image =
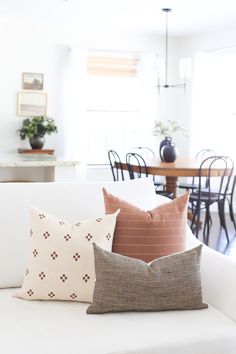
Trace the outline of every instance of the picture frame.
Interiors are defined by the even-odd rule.
[[[22,89],[27,90],[43,90],[44,82],[44,74],[42,73],[28,73],[24,72],[22,75]]]
[[[20,91],[19,93],[18,91],[17,104],[17,114],[20,116],[28,117],[39,116],[47,115],[47,93],[43,92],[35,92]]]

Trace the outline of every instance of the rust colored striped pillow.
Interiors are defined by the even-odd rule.
[[[106,214],[114,213],[117,209],[121,210],[117,218],[116,226],[113,241],[112,251],[123,255],[144,260],[142,261],[149,262],[157,258],[185,250],[186,236],[187,212],[189,194],[188,192],[168,203],[160,205],[149,211],[145,211],[107,192],[104,187],[103,191]]]

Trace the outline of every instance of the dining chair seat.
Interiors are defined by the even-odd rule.
[[[234,227],[236,231],[236,224],[234,208],[233,209],[234,205],[233,199],[236,182],[236,175],[230,180],[228,188],[229,189],[225,192],[221,192],[220,195],[220,202],[223,198],[223,197],[225,198],[225,202],[227,201],[229,209],[229,212],[230,218],[234,226]],[[218,194],[216,190],[213,189],[211,194],[215,193],[216,195]],[[202,192],[204,192],[204,188],[203,187]]]
[[[178,188],[189,190],[193,190],[198,188],[198,184],[197,183],[189,182],[190,183],[186,182],[184,182],[180,184],[179,183]]]

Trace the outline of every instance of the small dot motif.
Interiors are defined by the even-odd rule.
[[[16,296],[29,300],[41,299],[44,300],[65,300],[75,301],[92,302],[95,280],[95,273],[93,247],[93,242],[111,252],[113,234],[116,221],[116,213],[107,215],[89,220],[81,221],[76,221],[76,223],[70,223],[61,219],[32,207],[30,209],[30,226],[29,230],[30,244],[30,256],[22,288],[16,290]]]

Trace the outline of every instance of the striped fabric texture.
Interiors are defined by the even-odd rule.
[[[106,214],[114,213],[117,209],[121,209],[117,218],[112,251],[130,257],[140,259],[146,262],[149,262],[157,258],[161,257],[185,250],[186,238],[187,211],[189,196],[188,192],[172,201],[157,207],[149,211],[145,211],[111,194],[104,188],[103,191]]]

